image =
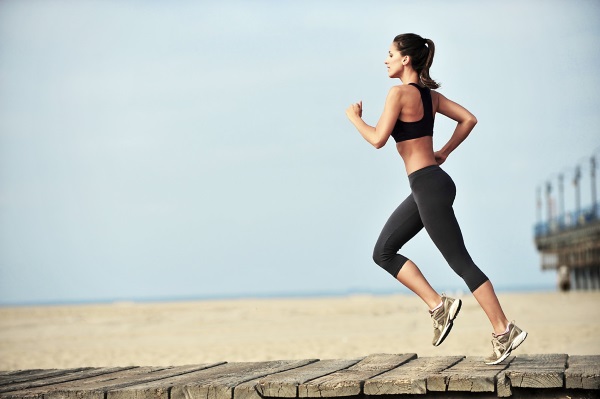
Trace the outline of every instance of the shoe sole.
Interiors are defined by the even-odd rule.
[[[486,362],[486,364],[491,365],[495,365],[505,360],[510,355],[512,351],[522,344],[525,339],[526,339],[528,335],[526,331],[522,331],[512,342],[508,349],[506,351],[499,359],[492,362]]]
[[[460,310],[462,305],[462,301],[460,299],[456,299],[452,305],[451,304],[450,310],[448,316],[448,320],[445,327],[437,341],[433,346],[439,346],[445,339],[450,332],[453,326],[453,321],[457,316]]]

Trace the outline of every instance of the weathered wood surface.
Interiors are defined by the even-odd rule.
[[[264,376],[243,383],[235,387],[233,396],[237,399],[262,399],[261,395],[258,393],[257,386],[260,381]],[[298,369],[309,366],[318,362],[318,359],[312,359],[294,364],[294,368],[284,371],[269,375],[273,376],[274,375],[279,375],[283,373],[292,373],[297,372]]]
[[[453,366],[434,375],[429,376],[427,380],[427,388],[431,391],[452,391],[475,392],[494,392],[496,388],[496,378],[499,373],[507,367],[514,358],[514,356],[508,358],[500,364],[496,365],[485,365],[483,357],[467,357]]]
[[[457,356],[419,358],[414,354],[374,354],[361,359],[333,360],[319,360],[315,359],[233,363],[225,362],[184,366],[154,367],[83,368],[59,370],[38,370],[0,371],[0,399],[254,399],[277,398],[340,397],[360,399],[391,395],[424,395],[434,397],[449,395],[453,397],[499,397],[522,396],[523,392],[533,392],[540,397],[600,397],[600,355],[574,356],[559,354],[513,356],[497,366],[484,365],[482,358]]]
[[[367,357],[351,367],[339,371],[310,381],[299,385],[298,389],[299,397],[329,397],[352,396],[361,394],[364,381],[390,370],[410,360],[417,358],[417,354],[403,354],[399,355],[379,354],[374,354]]]
[[[46,370],[42,369],[30,370],[10,371],[0,372],[0,386],[19,383],[36,380],[51,378],[92,369],[93,368],[86,368],[60,369],[54,369]]]
[[[55,399],[104,399],[105,392],[111,389],[152,381],[158,380],[165,377],[184,373],[190,369],[196,369],[202,365],[197,365],[193,366],[169,367],[138,367],[123,369],[110,373],[105,373],[94,377],[68,381],[53,385],[33,388],[10,392],[0,395],[0,397],[15,398],[34,398]]]
[[[233,399],[233,391],[236,386],[248,381],[260,378],[270,374],[288,370],[305,365],[312,360],[303,360],[291,361],[277,361],[250,363],[229,363],[224,365],[217,369],[210,369],[206,371],[213,371],[214,374],[203,380],[197,381],[181,386],[172,387],[170,399]]]
[[[496,380],[496,391],[498,397],[508,397],[512,396],[512,388],[510,384],[510,379],[506,375],[506,370],[503,370],[497,375]]]
[[[106,399],[139,399],[143,398],[150,399],[168,399],[171,387],[185,385],[202,379],[203,374],[207,373],[208,369],[226,364],[224,361],[218,363],[199,365],[195,367],[187,372],[161,379],[147,382],[142,382],[138,384],[108,388],[106,395]]]
[[[107,391],[162,379],[188,373],[194,371],[205,368],[205,365],[192,365],[194,366],[164,367],[142,367],[138,369],[134,369],[123,372],[117,379],[100,381],[86,385],[84,390],[77,386],[69,385],[44,395],[44,399],[103,399]]]
[[[364,395],[412,394],[425,394],[427,391],[427,378],[437,375],[441,372],[451,367],[463,359],[465,356],[449,356],[445,357],[428,357],[418,358],[373,378],[366,381],[364,387]]]
[[[362,359],[353,359],[349,360],[324,360],[301,367],[290,371],[279,373],[262,378],[258,382],[256,389],[261,396],[267,397],[294,398],[298,397],[298,386],[307,382],[333,373],[352,366],[359,362]]]
[[[564,354],[544,354],[542,355],[524,355],[520,356],[513,361],[507,371],[506,375],[510,380],[511,387],[534,388],[559,388],[564,386],[564,377],[568,355]]]
[[[61,374],[49,373],[48,378],[40,378],[30,379],[12,384],[5,385],[0,387],[0,394],[7,392],[17,391],[16,396],[21,395],[27,392],[35,396],[36,392],[44,393],[56,387],[70,382],[76,385],[89,381],[94,377],[101,380],[112,377],[115,373],[136,368],[137,367],[117,367],[113,368],[94,368]],[[1,395],[4,397],[9,395]]]
[[[565,387],[567,388],[600,390],[600,356],[568,356],[568,368],[565,372]]]

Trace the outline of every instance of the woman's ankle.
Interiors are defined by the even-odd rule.
[[[507,320],[500,323],[496,323],[493,327],[495,336],[500,336],[506,334],[509,330],[509,326],[510,322]]]

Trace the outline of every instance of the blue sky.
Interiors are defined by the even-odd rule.
[[[371,261],[372,247],[387,217],[409,191],[403,165],[391,141],[381,150],[372,149],[345,118],[347,105],[362,99],[366,122],[377,123],[389,87],[400,82],[388,79],[383,61],[394,35],[413,31],[436,42],[436,55],[431,75],[442,83],[441,93],[470,109],[480,120],[472,135],[443,165],[458,185],[455,210],[471,255],[498,288],[553,287],[556,275],[540,271],[533,239],[536,186],[564,171],[568,175],[577,164],[585,165],[599,147],[600,3],[592,1],[413,2],[383,1],[368,5],[356,1],[302,2],[248,1],[0,1],[0,304],[156,298],[177,298],[363,291],[388,292],[403,288]],[[402,252],[415,261],[439,291],[465,287],[422,231]],[[440,148],[452,133],[452,123],[437,118],[434,139]],[[584,181],[583,205],[589,204],[589,184]],[[567,207],[572,207],[572,191],[567,190]]]

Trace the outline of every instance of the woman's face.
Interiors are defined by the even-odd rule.
[[[401,73],[403,69],[403,59],[406,58],[402,56],[395,43],[393,41],[389,49],[388,56],[384,62],[387,67],[388,71],[388,76],[391,78],[399,78]]]

